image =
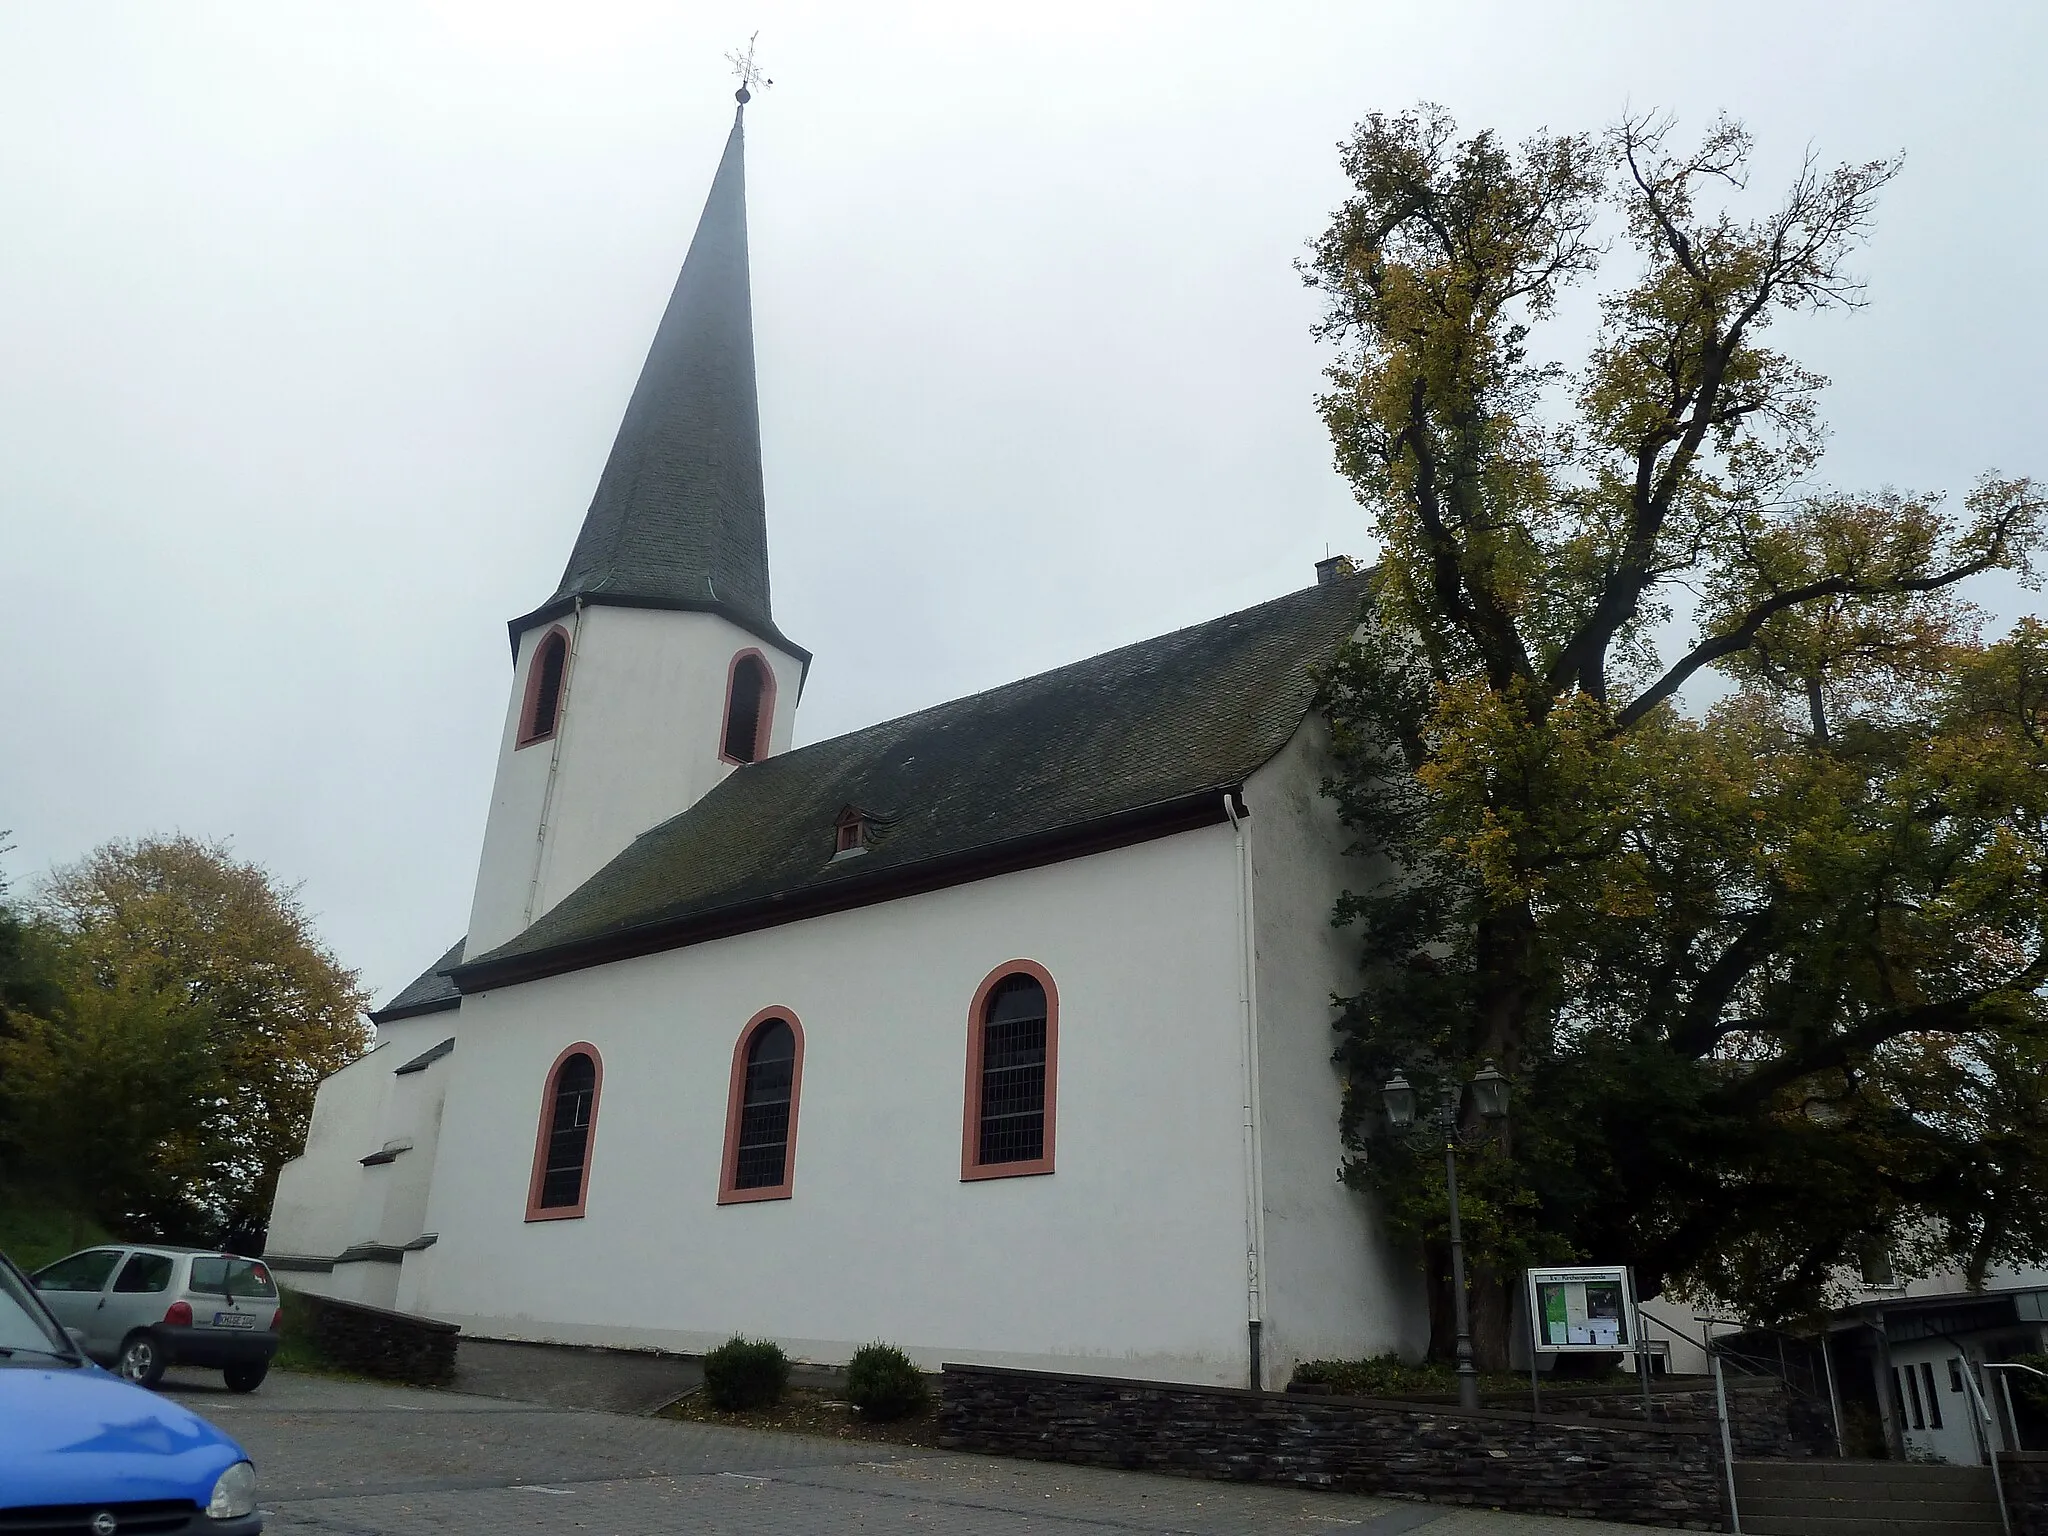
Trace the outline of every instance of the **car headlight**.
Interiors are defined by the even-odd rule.
[[[206,1511],[209,1518],[216,1520],[238,1519],[249,1515],[255,1510],[257,1479],[252,1463],[240,1461],[227,1468],[216,1481]]]

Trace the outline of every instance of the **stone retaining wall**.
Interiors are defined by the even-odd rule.
[[[942,1371],[938,1438],[949,1449],[1237,1480],[1293,1483],[1340,1491],[1700,1530],[1725,1530],[1725,1487],[1718,1433],[1697,1425],[1599,1423],[1586,1416],[1534,1416],[1497,1409],[1466,1413],[1452,1407],[1330,1395],[1279,1394],[947,1364]]]
[[[1836,1454],[1830,1408],[1797,1396],[1777,1379],[1731,1376],[1726,1383],[1732,1442],[1739,1459],[1795,1459]],[[1596,1419],[1643,1423],[1644,1411],[1640,1384],[1603,1386],[1573,1383],[1560,1387],[1544,1384],[1541,1395],[1543,1418],[1590,1416]],[[1718,1434],[1719,1408],[1711,1378],[1661,1378],[1653,1381],[1651,1422],[1713,1426]],[[1525,1390],[1515,1394],[1491,1392],[1481,1399],[1483,1407],[1512,1412],[1526,1411],[1531,1395]],[[1432,1393],[1400,1399],[1421,1404],[1455,1406],[1456,1396]],[[1328,1395],[1336,1389],[1324,1385],[1294,1383],[1288,1392]]]
[[[322,1356],[334,1366],[370,1376],[424,1386],[447,1386],[454,1378],[459,1325],[299,1291],[288,1291],[282,1302],[287,1311],[309,1316],[312,1341]]]
[[[2000,1454],[1998,1461],[2011,1520],[2014,1536],[2048,1536],[2048,1452],[2018,1452]]]
[[[1729,1377],[1726,1388],[1731,1434],[1738,1459],[1793,1459],[1835,1455],[1831,1412],[1828,1407],[1797,1396],[1775,1379]],[[1599,1419],[1643,1421],[1643,1403],[1639,1388],[1601,1392],[1543,1392],[1544,1416],[1587,1414]],[[1713,1426],[1718,1435],[1719,1409],[1711,1379],[1698,1386],[1659,1386],[1652,1397],[1652,1422]]]

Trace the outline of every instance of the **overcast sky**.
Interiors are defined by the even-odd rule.
[[[1672,108],[1692,130],[1725,107],[1759,135],[1759,186],[1777,187],[1810,141],[1829,160],[1908,152],[1868,254],[1869,309],[1780,333],[1833,379],[1831,483],[1964,489],[1982,468],[2042,472],[2047,8],[2036,4],[1622,4],[1375,0],[1326,5],[932,4],[103,3],[15,0],[0,8],[0,812],[17,885],[109,838],[162,830],[222,837],[303,889],[332,947],[386,997],[463,931],[510,673],[504,623],[553,591],[699,211],[732,111],[724,54],[756,29],[774,87],[749,113],[748,162],[757,339],[776,619],[816,656],[797,729],[808,742],[1271,597],[1310,580],[1315,559],[1368,544],[1311,404],[1322,366],[1294,261],[1345,193],[1332,146],[1361,115],[1435,99],[1470,127],[1597,129],[1627,106]],[[2008,587],[1993,599],[2006,617],[2037,600]]]

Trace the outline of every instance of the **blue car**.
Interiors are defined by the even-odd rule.
[[[124,1532],[184,1533],[188,1536],[252,1536],[262,1530],[254,1469],[241,1446],[178,1405],[106,1372],[88,1359],[16,1268],[0,1254],[0,1531],[109,1536]]]

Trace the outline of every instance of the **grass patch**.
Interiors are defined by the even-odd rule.
[[[887,1442],[925,1447],[937,1447],[937,1417],[930,1411],[888,1422],[868,1421],[857,1414],[843,1396],[816,1388],[789,1386],[777,1404],[757,1409],[728,1413],[713,1406],[701,1387],[658,1411],[657,1417],[847,1440]]]
[[[336,1364],[321,1351],[315,1335],[313,1306],[303,1300],[300,1293],[281,1287],[279,1291],[282,1318],[279,1347],[271,1362],[274,1369],[347,1381],[369,1382],[375,1379]]]
[[[0,1251],[24,1271],[31,1271],[77,1250],[109,1241],[111,1236],[95,1221],[29,1196],[0,1189]]]

